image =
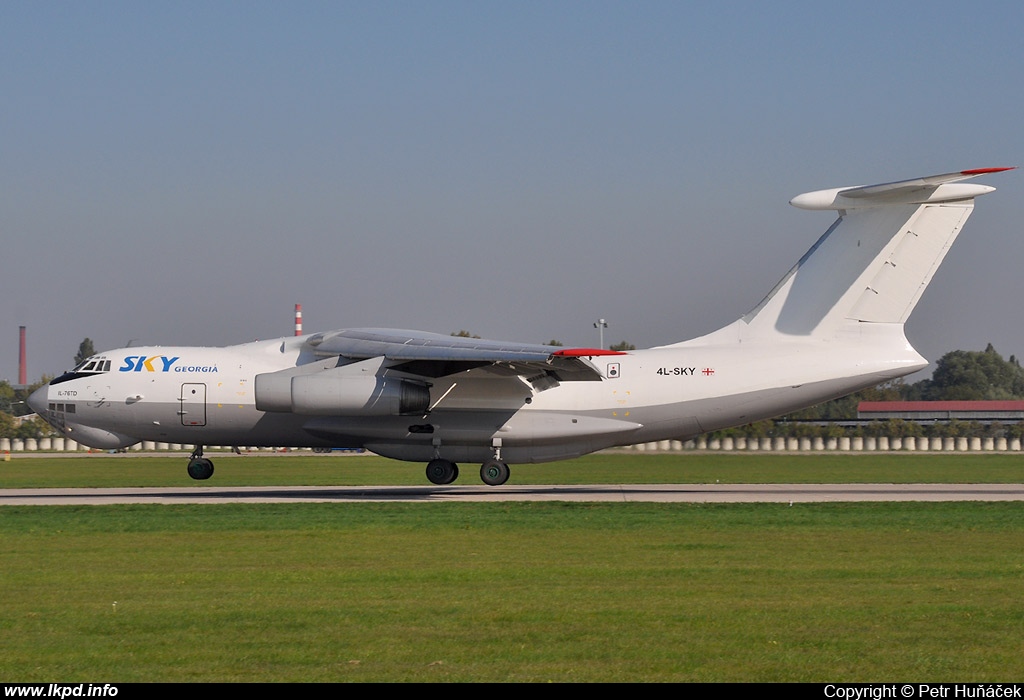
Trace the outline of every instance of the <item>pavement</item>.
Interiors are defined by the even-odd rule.
[[[341,502],[468,502],[553,501],[594,502],[729,503],[778,503],[952,501],[1024,501],[1024,484],[648,484],[506,485],[495,487],[482,485],[420,486],[358,486],[164,487],[0,489],[0,505],[90,505],[115,504]]]

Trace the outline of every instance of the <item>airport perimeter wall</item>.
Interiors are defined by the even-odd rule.
[[[918,437],[892,438],[880,437],[799,438],[791,437],[766,437],[758,438],[728,437],[708,439],[703,437],[687,441],[669,440],[637,444],[625,449],[640,452],[675,452],[698,451],[724,452],[743,451],[784,452],[868,452],[917,451],[946,452],[1021,452],[1021,438],[991,437]],[[105,452],[91,449],[65,438],[17,439],[0,438],[0,453],[16,452]],[[126,452],[191,452],[193,445],[143,441],[127,449]],[[281,451],[277,448],[258,448],[240,447],[244,451]],[[230,449],[205,446],[204,450]],[[311,451],[307,448],[300,451]]]

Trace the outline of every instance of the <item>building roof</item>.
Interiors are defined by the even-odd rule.
[[[861,402],[858,406],[858,420],[865,421],[895,419],[914,421],[936,421],[943,422],[955,420],[978,421],[983,423],[1024,421],[1024,401],[1013,400],[1001,401],[893,401]]]
[[[1024,401],[1018,400],[989,400],[985,401],[863,401],[858,404],[858,412],[863,413],[886,412],[933,412],[939,411],[966,412],[1024,412]]]

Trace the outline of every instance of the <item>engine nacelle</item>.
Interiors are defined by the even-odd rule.
[[[421,383],[403,379],[382,377],[361,373],[339,373],[327,371],[295,376],[276,376],[272,373],[257,376],[255,390],[256,408],[263,411],[290,412],[302,415],[357,416],[420,415],[427,413],[430,402],[429,388]]]

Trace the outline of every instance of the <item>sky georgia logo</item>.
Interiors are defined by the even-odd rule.
[[[139,372],[144,370],[150,372],[168,372],[173,364],[180,359],[179,357],[155,356],[128,356],[124,358],[124,363],[118,370],[122,372],[128,372],[132,371]]]
[[[218,372],[216,364],[208,365],[178,365],[174,364],[181,358],[178,356],[170,357],[162,356],[125,356],[123,365],[118,368],[120,372],[140,372],[144,371],[151,372],[208,373]]]

